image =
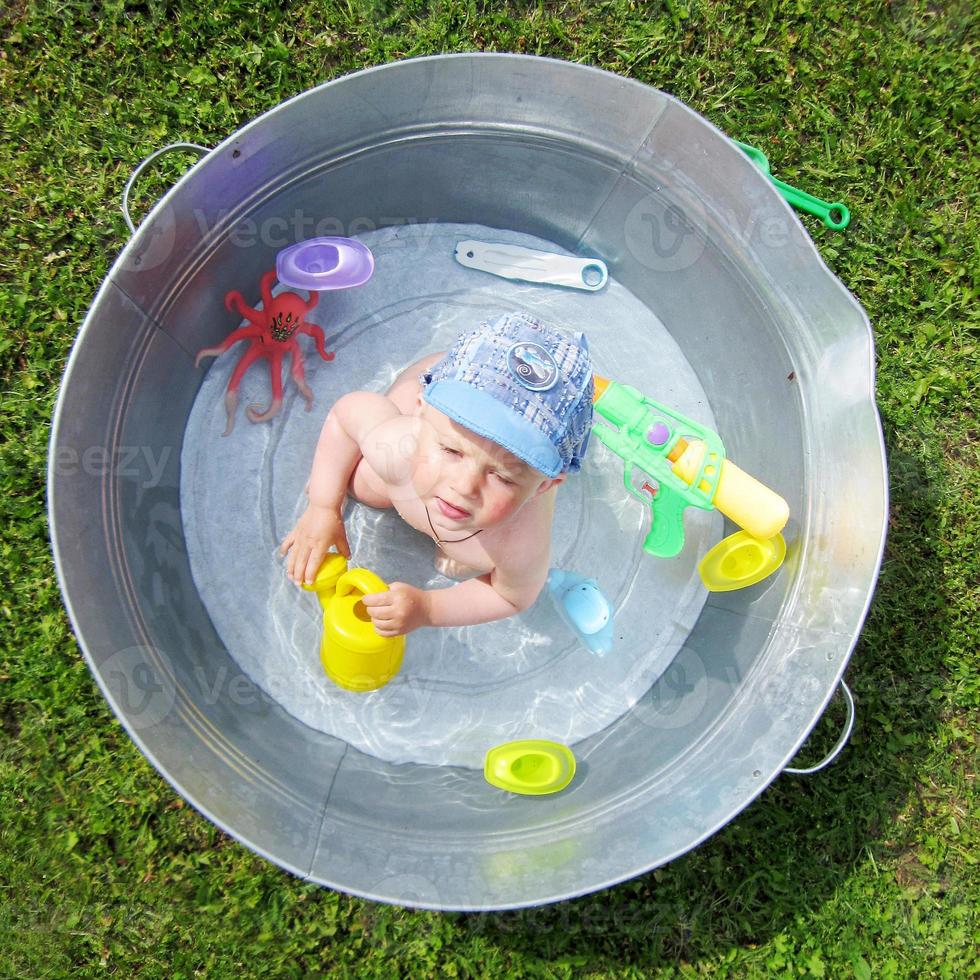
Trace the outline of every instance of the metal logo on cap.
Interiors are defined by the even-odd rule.
[[[511,347],[508,353],[508,368],[524,387],[533,391],[544,391],[552,388],[558,379],[558,369],[554,356],[546,349],[537,343],[520,342]]]

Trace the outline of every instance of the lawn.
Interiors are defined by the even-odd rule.
[[[0,12],[0,81],[4,90],[0,171],[6,218],[0,230],[0,369],[2,376],[0,611],[0,977],[476,976],[625,978],[655,976],[969,977],[980,973],[977,765],[980,506],[978,502],[978,222],[977,93],[980,16],[970,2],[839,0],[482,3],[307,0],[291,4],[13,1]],[[445,914],[386,907],[305,884],[248,852],[185,804],[139,753],[104,703],[75,644],[55,580],[45,513],[46,448],[60,375],[88,305],[127,237],[118,202],[128,174],[147,152],[178,139],[212,145],[288,97],[345,73],[403,57],[472,50],[524,52],[591,64],[651,84],[682,99],[732,136],[763,148],[781,179],[850,208],[854,219],[845,233],[803,219],[826,261],[867,310],[875,329],[879,400],[889,455],[891,504],[889,538],[878,591],[846,677],[859,702],[857,730],[839,762],[813,778],[782,777],[724,830],[682,859],[606,892],[540,909],[494,914]],[[141,215],[182,166],[170,159],[142,183],[134,208]],[[816,761],[834,739],[841,715],[834,707],[797,762]]]

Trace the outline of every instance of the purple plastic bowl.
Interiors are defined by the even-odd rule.
[[[374,269],[374,258],[369,248],[360,242],[353,239],[340,237],[322,237],[302,241],[278,252],[276,264],[277,275],[280,282],[290,287],[316,291],[345,289],[361,285],[372,276]]]

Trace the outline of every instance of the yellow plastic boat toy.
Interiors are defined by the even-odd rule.
[[[515,793],[527,795],[544,795],[558,792],[566,787],[574,777],[576,766],[574,754],[565,746],[554,741],[530,739],[504,743],[489,750],[485,756],[484,776],[491,785]]]

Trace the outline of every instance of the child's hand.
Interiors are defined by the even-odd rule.
[[[380,636],[391,637],[409,633],[418,628],[430,624],[428,595],[425,591],[401,582],[393,582],[387,592],[365,595],[362,601],[370,616],[375,630]]]
[[[306,583],[311,584],[331,545],[346,558],[350,559],[350,550],[340,510],[310,504],[280,546],[280,555],[289,555],[286,571],[289,578],[297,584]]]

